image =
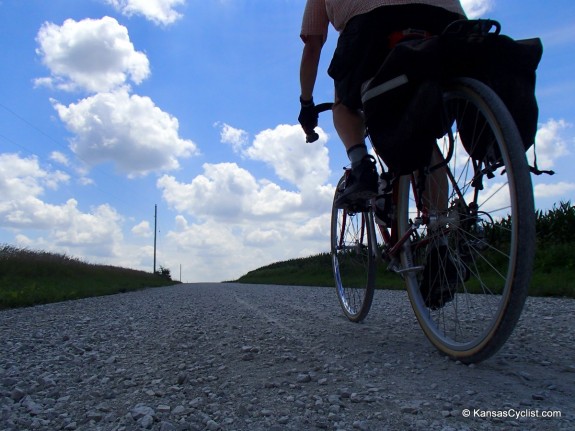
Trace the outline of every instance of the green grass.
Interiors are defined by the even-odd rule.
[[[243,276],[238,281],[244,283],[265,284],[269,283],[273,284],[284,285],[328,286],[333,284],[333,276],[331,270],[331,256],[327,252],[310,258],[298,259],[292,259],[287,261],[275,263],[250,272]]]
[[[569,202],[562,202],[547,212],[537,211],[536,216],[537,246],[532,279],[529,290],[530,296],[550,296],[575,298],[575,207]],[[333,286],[334,282],[330,254],[324,253],[319,255],[275,263],[252,271],[236,280],[241,283],[263,283],[289,285]],[[385,264],[380,264],[376,277],[376,284],[377,288],[394,289],[404,289],[403,281],[396,275],[386,271]],[[355,275],[356,284],[362,284],[364,275],[361,271]],[[354,284],[348,280],[348,285]]]
[[[324,253],[320,255],[280,262],[254,270],[239,278],[236,282],[243,283],[317,286],[334,286],[334,281],[331,263],[329,254]],[[575,271],[573,267],[562,266],[558,264],[551,265],[545,255],[550,254],[562,254],[563,247],[552,247],[546,250],[544,255],[537,253],[532,280],[529,291],[530,296],[550,296],[575,298]],[[395,274],[386,271],[385,264],[380,264],[378,268],[376,279],[376,288],[397,290],[404,288],[404,284],[400,277]],[[363,273],[357,273],[356,284],[361,284]],[[575,251],[575,244],[565,246]]]
[[[163,277],[146,272],[104,265],[93,265],[65,255],[21,249],[6,245],[0,246],[0,309],[28,306],[95,296],[99,296],[131,291],[149,287],[157,287],[175,284],[175,282]]]

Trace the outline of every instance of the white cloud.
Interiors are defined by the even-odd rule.
[[[0,209],[12,201],[42,195],[45,187],[53,189],[57,188],[59,184],[69,182],[69,176],[61,171],[47,171],[40,167],[38,159],[34,156],[26,158],[22,158],[16,154],[5,153],[0,155],[0,195],[3,199],[0,203]]]
[[[53,204],[45,202],[41,198],[46,188],[56,189],[61,184],[68,182],[69,177],[59,171],[50,171],[42,167],[35,157],[24,158],[13,154],[0,154],[0,226],[14,230],[18,241],[26,246],[31,245],[48,250],[73,251],[73,254],[82,256],[115,255],[118,245],[122,244],[121,223],[122,219],[113,208],[105,204],[94,207],[88,212],[82,212],[78,207],[78,202],[74,199],[69,199],[63,204]],[[40,232],[40,237],[33,240],[21,232],[24,228]]]
[[[47,22],[43,24],[37,35],[38,53],[43,63],[51,72],[51,76],[36,80],[36,85],[49,85],[65,91],[83,90],[90,92],[106,92],[125,85],[128,79],[138,85],[150,75],[149,62],[145,54],[136,51],[130,40],[127,29],[110,16],[99,19],[86,19],[79,21],[68,19],[60,26]]]
[[[564,120],[558,120],[551,119],[539,127],[536,137],[536,143],[535,147],[537,155],[537,161],[539,169],[550,169],[555,166],[555,162],[571,152],[567,142],[563,136],[563,132],[573,126]],[[528,151],[529,162],[533,164],[533,148]]]
[[[261,249],[255,248],[248,249],[244,244],[244,237],[236,233],[230,225],[219,223],[214,220],[209,220],[201,224],[190,224],[180,215],[178,225],[180,229],[168,232],[167,239],[173,248],[169,250],[163,249],[159,259],[169,267],[174,268],[181,264],[186,275],[183,281],[223,281],[238,277],[245,272],[246,264],[251,260],[252,268],[256,264],[265,260],[265,254]]]
[[[106,205],[99,206],[86,213],[79,210],[75,201],[71,200],[65,205],[49,205],[41,202],[51,211],[50,215],[58,218],[62,223],[57,225],[47,226],[41,226],[41,220],[33,220],[29,230],[21,230],[27,234],[17,235],[18,245],[80,257],[84,260],[96,263],[118,264],[120,258],[125,258],[126,254],[123,250],[124,244],[119,215]],[[38,231],[40,236],[28,237],[33,231],[35,236]]]
[[[68,130],[75,134],[71,141],[71,149],[85,162],[91,165],[106,161],[113,161],[120,171],[132,176],[137,175],[144,175],[152,171],[171,170],[179,168],[178,158],[189,157],[197,152],[196,146],[192,141],[181,139],[178,135],[179,121],[157,107],[150,98],[136,95],[130,95],[124,89],[111,93],[101,93],[66,106],[54,101],[54,106]]]
[[[249,232],[245,235],[245,239],[244,244],[249,246],[256,247],[268,247],[276,245],[284,239],[282,233],[277,229],[269,229],[257,230]]]
[[[298,227],[295,232],[297,237],[304,239],[315,241],[322,241],[330,237],[331,223],[331,212],[327,212],[316,217],[310,219],[304,224]]]
[[[469,19],[481,17],[492,9],[494,4],[494,0],[461,0],[461,3]]]
[[[277,177],[295,187],[295,190],[288,190],[269,179],[258,179],[251,173],[234,163],[204,164],[202,173],[188,183],[179,182],[174,176],[165,175],[158,180],[157,185],[169,206],[182,213],[175,218],[176,228],[168,233],[171,251],[164,250],[165,256],[171,256],[174,265],[182,263],[188,281],[219,281],[237,278],[250,270],[276,261],[329,251],[331,206],[335,187],[326,183],[330,175],[326,133],[319,129],[320,139],[313,144],[305,143],[305,136],[300,126],[280,125],[257,134],[252,143],[247,143],[248,133],[219,122],[222,141],[236,146],[236,152],[255,161],[261,161],[272,167]],[[176,261],[185,255],[188,263]],[[213,271],[214,262],[218,262],[218,272]],[[193,264],[193,272],[184,268]]]
[[[220,138],[222,143],[230,144],[234,152],[238,153],[242,151],[244,147],[248,142],[249,135],[246,131],[239,129],[233,127],[225,123],[217,123],[214,125],[220,128]]]
[[[176,222],[177,228],[166,235],[171,249],[162,248],[161,260],[169,267],[177,268],[181,263],[185,277],[183,281],[222,281],[235,279],[256,268],[279,261],[296,257],[303,257],[329,250],[329,234],[311,239],[299,236],[297,230],[300,224],[292,221],[265,222],[223,223],[210,219],[198,224],[190,223],[182,216],[178,216]],[[329,221],[326,227],[329,232]],[[302,221],[301,226],[306,225]]]
[[[167,25],[174,23],[183,16],[175,10],[175,7],[185,4],[185,0],[105,0],[108,4],[112,5],[115,9],[128,16],[137,15],[141,15],[156,24]]]
[[[306,143],[304,133],[299,125],[280,125],[273,129],[265,130],[258,134],[250,147],[245,150],[245,154],[252,159],[262,161],[272,166],[276,174],[279,178],[297,186],[301,190],[314,190],[326,182],[330,175],[328,151],[326,146],[327,136],[321,129],[317,129],[320,137],[315,143]]]
[[[50,155],[50,159],[56,162],[65,166],[69,166],[69,161],[65,154],[62,153],[57,151],[53,151]]]
[[[539,184],[535,185],[534,190],[534,194],[536,198],[557,201],[557,200],[564,201],[570,201],[575,204],[575,183],[563,182],[558,183],[550,184]]]
[[[196,177],[189,183],[181,183],[171,176],[165,175],[157,181],[157,185],[169,206],[181,212],[175,219],[176,228],[168,234],[171,251],[164,250],[164,257],[171,256],[172,265],[181,264],[185,266],[193,265],[193,271],[184,269],[189,281],[218,281],[236,278],[250,270],[276,261],[329,251],[330,213],[334,187],[318,183],[315,188],[302,191],[287,191],[269,180],[257,180],[251,173],[234,163],[204,164],[202,174]],[[182,256],[186,256],[186,262],[177,262]],[[214,261],[220,270],[213,272]]]
[[[123,238],[121,227],[122,218],[116,211],[116,210],[107,204],[103,204],[95,207],[88,213],[81,212],[77,207],[77,202],[73,199],[69,199],[65,205],[56,208],[61,211],[60,218],[63,222],[62,228],[52,230],[51,235],[56,244],[62,247],[69,247],[73,249],[88,247],[91,255],[100,255],[105,256],[116,255]]]
[[[148,238],[152,236],[152,232],[149,221],[143,221],[132,227],[131,232],[135,235],[141,237]]]
[[[277,219],[285,214],[289,214],[300,210],[302,203],[302,199],[300,195],[294,192],[282,190],[279,186],[268,181],[257,181],[251,173],[234,163],[222,163],[220,164],[203,164],[204,173],[193,179],[191,183],[180,183],[174,177],[165,175],[157,181],[157,185],[162,191],[164,199],[169,205],[177,210],[201,219],[213,219],[221,221],[237,221],[253,220],[257,218],[272,218]]]
[[[150,73],[148,59],[144,54],[136,51],[129,38],[127,29],[112,18],[106,17],[99,20],[87,19],[80,21],[66,20],[61,27],[51,23],[44,23],[38,34],[38,52],[51,73],[50,78],[37,79],[37,83],[47,83],[59,89],[70,90],[83,90],[96,94],[66,106],[53,100],[54,107],[70,132],[76,134],[71,140],[71,148],[76,155],[89,166],[111,160],[120,171],[130,176],[143,175],[155,171],[179,169],[179,158],[188,157],[196,153],[196,144],[178,136],[179,121],[156,106],[150,98],[130,94],[129,80],[139,85]],[[53,160],[65,163],[65,157],[60,153],[53,153]]]

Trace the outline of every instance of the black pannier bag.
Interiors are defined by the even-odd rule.
[[[430,158],[434,140],[444,134],[445,128],[442,124],[442,98],[438,71],[440,59],[437,55],[437,38],[432,38],[427,40],[400,43],[392,50],[375,76],[370,80],[365,82],[362,87],[362,101],[368,134],[376,150],[391,172],[398,175],[408,174],[419,168],[426,166]]]
[[[368,132],[376,149],[390,170],[397,174],[407,174],[427,164],[433,141],[444,134],[452,121],[444,113],[440,85],[441,81],[454,77],[471,77],[483,82],[493,89],[506,105],[517,125],[526,150],[534,144],[537,130],[538,108],[535,93],[536,70],[541,58],[543,49],[540,39],[518,40],[499,34],[500,26],[496,21],[458,21],[443,34],[426,39],[400,43],[391,52],[375,76],[364,84],[362,94]],[[482,159],[493,137],[486,134],[474,136],[476,116],[469,112],[458,125],[461,141],[473,158]],[[487,33],[495,25],[496,33]]]
[[[508,109],[516,124],[526,151],[534,144],[537,131],[539,111],[535,94],[536,78],[536,70],[542,57],[543,47],[540,39],[514,40],[507,36],[496,33],[473,34],[473,21],[467,23],[468,33],[464,27],[462,36],[460,31],[453,34],[448,33],[441,37],[442,55],[451,70],[445,70],[447,75],[472,77],[488,85],[501,99]],[[473,132],[480,126],[475,123],[475,116],[468,112],[459,126],[460,138],[467,151],[475,158],[482,160],[493,137],[488,135],[480,136]],[[457,53],[457,59],[447,59],[449,52]],[[499,24],[495,24],[499,31]],[[481,21],[476,25],[482,25]]]

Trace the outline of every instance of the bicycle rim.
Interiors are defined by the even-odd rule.
[[[413,233],[402,254],[403,266],[423,266],[425,270],[408,274],[405,279],[410,300],[418,320],[427,337],[444,354],[467,363],[482,361],[497,352],[509,337],[518,320],[527,295],[534,253],[535,221],[531,179],[521,139],[509,112],[492,90],[475,80],[459,79],[444,90],[445,106],[452,125],[452,154],[449,158],[450,135],[438,140],[438,149],[448,161],[447,166],[428,176],[426,187],[434,191],[424,195],[430,210],[428,217],[416,208],[414,178],[405,177],[401,179],[398,215],[400,232],[406,232],[420,216],[424,221]],[[447,197],[437,191],[447,178]]]
[[[331,250],[333,271],[338,299],[343,310],[348,319],[355,322],[360,322],[367,316],[373,299],[375,276],[375,256],[371,246],[375,244],[374,237],[375,233],[374,229],[373,214],[367,204],[363,208],[349,209],[339,209],[333,206],[332,210],[331,233]],[[345,186],[345,174],[337,185],[334,201]]]

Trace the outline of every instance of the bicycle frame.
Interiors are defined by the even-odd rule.
[[[405,232],[399,232],[397,215],[389,226],[377,224],[383,240],[384,249],[381,257],[389,263],[389,269],[399,274],[422,269],[418,267],[401,268],[398,257],[401,249],[404,245],[417,231],[423,224],[428,226],[435,224],[442,226],[451,225],[458,222],[458,217],[446,215],[440,216],[432,215],[427,206],[423,204],[422,194],[424,190],[423,181],[419,182],[415,172],[409,176],[418,214],[416,218],[412,220],[410,228]],[[449,146],[446,157],[441,155],[442,160],[428,169],[429,173],[448,165],[454,153],[454,137],[449,130]],[[450,170],[446,170],[447,177],[460,201],[464,203],[464,194],[458,187],[456,179]],[[398,208],[399,192],[399,178],[395,177],[393,181],[393,200],[394,208]],[[465,209],[467,214],[473,206],[472,215],[477,216],[477,191],[472,204]],[[418,247],[427,246],[432,240],[421,239],[417,241]],[[480,177],[486,173],[481,171],[476,167],[476,176]],[[442,233],[447,234],[451,228],[442,228]],[[372,250],[377,255],[377,243]]]
[[[404,245],[422,224],[424,219],[420,217],[416,218],[409,230],[400,235],[396,216],[390,227],[381,224],[377,224],[379,230],[383,239],[384,244],[384,249],[382,254],[382,258],[389,263],[388,269],[401,275],[404,272],[413,270],[416,268],[401,268],[398,257],[401,249]],[[393,189],[393,202],[396,209],[399,196],[398,182],[396,182]],[[415,175],[412,174],[411,182],[414,189],[414,193],[417,193]],[[416,196],[417,201],[420,202],[418,194]],[[375,249],[378,247],[376,243]]]

